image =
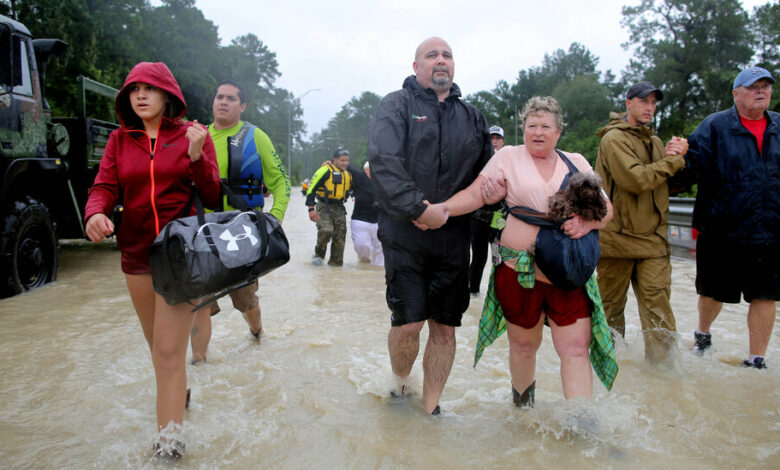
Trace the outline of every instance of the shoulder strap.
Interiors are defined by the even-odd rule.
[[[242,168],[243,152],[244,143],[247,137],[254,128],[254,126],[248,122],[244,122],[237,133],[227,138],[228,156],[228,178],[233,179],[237,179],[241,177]]]
[[[540,212],[532,208],[525,206],[514,206],[507,209],[509,214],[527,223],[538,226],[556,228],[560,227],[562,221],[557,221],[549,219],[546,213]],[[560,156],[569,169],[569,173],[565,176],[560,188],[562,190],[568,186],[568,182],[572,174],[579,172],[575,165],[570,160],[562,151],[555,149],[556,153]]]
[[[536,225],[542,227],[550,227],[555,228],[560,226],[560,224],[548,218],[546,213],[540,212],[532,208],[525,206],[514,206],[507,209],[507,212],[513,216],[529,224]]]
[[[565,189],[568,185],[569,180],[571,175],[580,171],[576,167],[564,153],[558,149],[555,149],[556,153],[560,156],[569,169],[569,173],[567,173],[563,180],[561,186],[558,188],[561,190]]]

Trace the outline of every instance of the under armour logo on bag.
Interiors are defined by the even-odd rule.
[[[252,233],[252,228],[246,225],[242,225],[244,232],[234,236],[227,228],[219,237],[219,238],[228,242],[226,249],[229,251],[238,251],[239,247],[237,241],[249,238],[252,247],[258,243],[258,239]]]

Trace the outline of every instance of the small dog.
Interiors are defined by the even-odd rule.
[[[589,173],[577,172],[571,176],[567,188],[560,190],[549,198],[548,218],[555,220],[565,219],[573,214],[579,215],[582,219],[600,221],[607,213],[607,206],[602,194],[600,175],[594,172]]]

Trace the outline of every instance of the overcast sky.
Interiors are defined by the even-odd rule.
[[[276,84],[299,96],[316,88],[301,100],[308,133],[320,131],[349,99],[367,90],[382,95],[400,88],[404,78],[413,73],[414,50],[421,41],[430,36],[440,36],[449,42],[455,59],[455,79],[464,95],[493,88],[500,79],[513,83],[520,70],[540,65],[545,54],[560,49],[567,50],[571,42],[580,42],[599,58],[599,71],[610,69],[619,76],[628,63],[630,53],[620,46],[629,39],[627,31],[620,26],[622,5],[638,5],[641,0],[610,0],[592,1],[570,0],[504,1],[380,0],[286,0],[196,0],[196,6],[216,25],[223,45],[242,34],[253,33],[276,55],[281,75]],[[742,5],[750,12],[755,5],[765,4],[768,0],[744,0]]]

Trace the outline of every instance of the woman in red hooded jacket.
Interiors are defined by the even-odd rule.
[[[147,250],[158,233],[168,222],[183,215],[194,186],[206,206],[215,207],[219,203],[220,183],[214,145],[205,128],[196,122],[190,123],[181,120],[186,111],[186,103],[175,79],[165,64],[142,62],[133,67],[114,103],[122,126],[111,134],[85,209],[86,233],[90,240],[99,241],[114,232],[114,226],[108,216],[117,204],[123,204],[123,217],[117,233],[117,242],[121,252],[121,264],[132,301],[151,351],[157,386],[157,411],[158,431],[163,431],[155,447],[155,455],[178,457],[183,455],[184,445],[179,434],[189,393],[186,387],[186,356],[189,334],[195,318],[188,304],[169,305],[154,291]]]

